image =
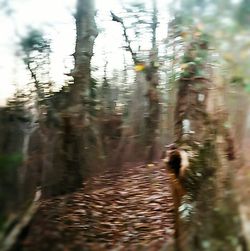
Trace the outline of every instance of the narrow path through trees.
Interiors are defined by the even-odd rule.
[[[39,210],[27,232],[27,236],[21,241],[18,250],[33,251],[38,251],[95,250],[101,251],[106,250],[159,250],[173,235],[174,229],[173,202],[169,185],[169,179],[165,169],[158,166],[150,167],[137,166],[132,168],[124,169],[119,173],[110,171],[91,179],[84,183],[82,188],[76,192],[66,195],[42,201]]]

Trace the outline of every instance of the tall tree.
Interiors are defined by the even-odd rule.
[[[182,59],[182,68],[178,82],[178,88],[176,105],[175,122],[176,145],[168,148],[167,155],[167,164],[171,177],[176,210],[176,228],[177,250],[211,250],[215,251],[224,250],[246,250],[246,243],[242,232],[238,207],[233,188],[232,173],[232,162],[230,162],[233,158],[232,147],[232,141],[228,139],[227,129],[225,127],[225,119],[223,106],[219,84],[214,77],[212,69],[209,63],[209,36],[203,32],[195,28],[191,33],[190,39],[186,46]]]
[[[95,15],[94,1],[88,0],[77,0],[77,11],[75,16],[76,26],[76,43],[74,56],[75,62],[75,67],[72,73],[74,80],[74,84],[71,88],[71,94],[70,105],[75,105],[82,104],[87,101],[88,97],[88,87],[90,83],[90,77],[91,72],[90,65],[91,59],[93,55],[93,49],[95,38],[97,37],[98,33],[94,17]]]
[[[158,70],[159,65],[158,60],[158,55],[156,39],[156,34],[158,22],[157,17],[157,5],[155,0],[152,0],[152,12],[150,12],[150,19],[143,20],[148,13],[145,9],[145,5],[137,3],[133,4],[131,8],[135,9],[137,14],[134,18],[136,21],[132,24],[138,29],[134,31],[136,40],[141,39],[146,32],[150,33],[151,39],[151,48],[147,51],[142,52],[139,45],[138,50],[135,50],[132,45],[133,41],[129,35],[128,29],[125,24],[124,20],[111,12],[112,20],[121,24],[126,44],[126,50],[130,52],[134,65],[136,73],[136,86],[131,103],[131,109],[128,120],[130,121],[131,130],[132,134],[136,135],[137,141],[129,144],[134,145],[126,148],[131,148],[128,152],[128,158],[132,158],[131,153],[135,151],[132,148],[136,147],[138,153],[141,152],[147,163],[151,163],[155,159],[157,154],[156,151],[157,133],[159,122],[159,96],[157,87],[159,83]],[[128,141],[126,140],[122,140],[120,145],[119,150],[125,147],[123,143]],[[140,33],[138,25],[142,25],[143,29]],[[130,8],[125,8],[129,14],[131,12]],[[143,18],[140,16],[144,14]]]
[[[61,120],[59,128],[52,129],[48,136],[48,142],[46,151],[47,159],[47,166],[43,176],[45,184],[44,189],[45,194],[57,194],[69,192],[81,186],[84,175],[86,172],[87,160],[90,154],[96,154],[95,149],[90,148],[92,142],[97,141],[94,129],[91,123],[90,115],[88,107],[89,103],[89,91],[91,83],[91,59],[93,55],[93,51],[94,41],[97,35],[97,28],[95,22],[95,14],[94,1],[90,0],[77,0],[75,19],[76,27],[76,40],[75,51],[73,55],[75,60],[75,65],[70,75],[73,77],[74,81],[69,87],[69,91],[68,95],[62,95],[60,99],[64,99],[64,104],[63,109],[59,111]],[[60,131],[60,133],[56,133],[55,130]],[[90,151],[85,150],[90,149]]]
[[[146,79],[148,83],[148,92],[147,94],[149,106],[149,113],[148,120],[146,124],[147,132],[146,136],[147,140],[147,145],[148,149],[147,156],[147,162],[150,163],[154,160],[156,156],[156,152],[157,136],[158,135],[157,131],[159,128],[159,117],[160,113],[159,100],[159,94],[157,88],[159,84],[158,67],[159,67],[158,50],[156,40],[156,34],[158,22],[157,15],[157,7],[156,0],[152,0],[153,9],[151,25],[152,31],[152,42],[150,55],[149,59],[151,64],[146,68]]]
[[[77,2],[75,18],[76,26],[76,41],[74,57],[75,61],[75,66],[72,72],[72,77],[74,78],[74,82],[70,89],[70,95],[69,106],[63,118],[64,122],[64,138],[63,147],[66,157],[65,161],[66,168],[65,177],[68,181],[69,187],[79,186],[82,182],[84,165],[86,165],[86,156],[83,156],[83,150],[87,143],[86,140],[86,129],[89,125],[89,113],[87,107],[89,100],[89,89],[91,78],[91,59],[93,55],[93,48],[95,39],[98,33],[95,21],[95,12],[94,1],[90,0],[78,0]]]

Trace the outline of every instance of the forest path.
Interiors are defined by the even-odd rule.
[[[159,250],[164,243],[173,236],[174,219],[173,214],[173,200],[172,200],[168,177],[165,169],[157,166],[153,167],[146,167],[139,166],[123,170],[118,173],[114,171],[110,171],[90,179],[84,183],[82,188],[74,193],[42,201],[40,208],[33,221],[29,229],[26,237],[18,248],[19,251],[73,251],[94,250],[98,251],[107,250],[125,251],[134,250]]]

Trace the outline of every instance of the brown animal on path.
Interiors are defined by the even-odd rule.
[[[170,177],[171,183],[172,194],[174,202],[175,214],[175,236],[177,239],[178,235],[178,224],[179,208],[181,201],[182,197],[186,194],[186,191],[183,185],[183,179],[185,175],[186,171],[189,166],[189,161],[188,154],[185,150],[179,149],[177,148],[175,144],[171,144],[171,145],[166,146],[166,150],[163,154],[162,156],[163,160],[167,168],[168,173]]]

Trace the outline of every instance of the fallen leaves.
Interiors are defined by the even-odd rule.
[[[157,167],[151,168],[134,167],[122,171],[118,174],[111,171],[97,177],[92,178],[86,182],[80,190],[74,193],[44,201],[30,229],[28,237],[23,243],[24,249],[28,251],[58,250],[96,250],[100,251],[105,250],[139,250],[139,247],[150,247],[150,250],[158,250],[160,241],[163,244],[167,240],[173,236],[173,204],[168,179],[165,170]]]

